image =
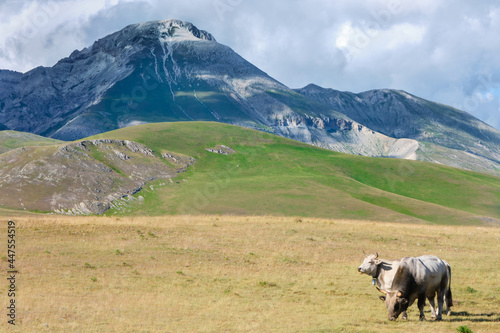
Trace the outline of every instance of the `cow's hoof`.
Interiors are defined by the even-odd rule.
[[[425,316],[420,316],[419,320],[421,321],[425,321],[426,320]]]
[[[435,321],[440,321],[443,319],[441,318],[443,317],[439,316],[435,318]]]
[[[407,316],[402,316],[402,320],[407,320]]]

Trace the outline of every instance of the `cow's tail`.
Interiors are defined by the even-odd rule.
[[[447,262],[448,276],[448,284],[446,293],[445,297],[446,299],[447,313],[448,317],[451,313],[451,308],[453,305],[452,295],[451,288],[451,267]]]

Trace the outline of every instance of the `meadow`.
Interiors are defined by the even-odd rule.
[[[170,183],[160,179],[145,188],[135,195],[145,197],[144,204],[109,210],[107,214],[127,216],[132,215],[140,216],[225,214],[252,215],[279,215],[329,218],[364,219],[416,223],[427,222],[452,225],[481,225],[490,223],[498,226],[500,222],[500,178],[492,176],[431,163],[387,158],[374,158],[338,153],[267,133],[225,124],[205,122],[183,122],[139,125],[101,134],[91,138],[98,139],[126,139],[142,143],[158,154],[166,151],[193,157],[198,161],[184,173],[180,174]],[[207,152],[206,148],[221,144],[231,147],[237,152],[231,155],[224,155]]]
[[[500,225],[500,178],[493,176],[426,162],[350,155],[315,147],[271,134],[231,125],[207,122],[180,122],[139,125],[101,134],[87,139],[110,139],[135,141],[151,149],[154,155],[152,159],[142,159],[131,153],[125,161],[113,162],[117,155],[111,150],[84,156],[60,157],[57,152],[68,142],[54,145],[42,140],[37,143],[43,147],[31,147],[1,154],[0,187],[4,193],[17,194],[0,196],[0,210],[16,209],[48,213],[72,210],[84,203],[105,198],[109,195],[116,198],[106,212],[107,216],[224,215],[294,216],[416,223],[429,223],[445,225]],[[157,170],[145,178],[153,180],[127,190],[118,190],[105,184],[122,184],[130,182],[131,170]],[[185,170],[166,178],[161,169],[180,166],[162,157],[171,154],[197,160]],[[231,148],[236,152],[228,155],[206,151],[222,144]],[[10,149],[11,142],[0,138],[0,148]],[[80,168],[78,164],[96,167],[90,172]],[[25,144],[32,144],[29,136]],[[56,198],[70,198],[68,202]],[[24,147],[21,141],[18,146]]]
[[[474,333],[498,331],[500,322],[500,266],[500,229],[495,227],[392,223],[362,220],[267,216],[220,216],[216,215],[139,217],[72,217],[24,214],[12,219],[16,222],[17,316],[15,328],[8,325],[6,315],[2,316],[1,331],[18,332],[430,332],[454,332],[464,325]],[[455,303],[451,315],[440,322],[418,320],[418,311],[415,304],[410,308],[408,321],[387,321],[387,312],[368,276],[358,274],[357,268],[364,258],[363,251],[370,253],[378,252],[382,258],[390,259],[427,254],[434,254],[448,261],[452,268],[452,290]],[[7,242],[7,218],[3,216],[0,240]],[[7,303],[6,278],[0,293],[4,310]],[[5,245],[1,268],[5,278],[8,265]],[[430,318],[428,304],[425,315]]]

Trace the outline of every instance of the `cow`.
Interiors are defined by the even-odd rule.
[[[358,272],[366,274],[372,277],[372,284],[381,289],[381,290],[390,291],[392,290],[392,283],[400,262],[400,260],[392,260],[378,259],[378,253],[375,254],[365,255],[365,258],[363,262],[358,268]],[[403,319],[407,319],[407,314],[404,310],[402,317]]]
[[[426,297],[430,304],[432,317],[438,320],[442,320],[442,315],[443,305],[446,299],[447,311],[448,316],[450,313],[450,308],[453,302],[451,292],[451,267],[447,262],[435,256],[428,255],[417,257],[404,257],[400,262],[393,280],[391,290],[376,288],[386,296],[379,296],[387,307],[389,320],[394,320],[418,299],[419,316],[420,320],[425,320],[425,316],[423,311],[425,304]],[[434,298],[437,293],[438,308],[436,312],[435,308]]]

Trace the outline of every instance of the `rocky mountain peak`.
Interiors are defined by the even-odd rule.
[[[139,34],[143,34],[152,33],[163,39],[169,38],[182,41],[183,40],[201,40],[216,41],[212,35],[206,31],[199,29],[191,23],[175,19],[168,19],[170,20],[153,21],[132,25],[126,28],[136,29]]]
[[[148,45],[152,42],[158,41],[163,42],[167,41],[171,42],[194,41],[216,41],[212,35],[204,30],[200,30],[191,23],[175,19],[168,19],[170,20],[152,21],[130,25],[115,33],[107,36],[97,41],[93,47],[98,46],[104,42],[112,41],[117,46],[125,46]]]
[[[93,45],[82,50],[76,50],[67,58],[61,60],[64,61],[72,61],[88,57],[89,55],[104,52],[116,57],[121,56],[128,55],[142,49],[152,47],[158,42],[210,41],[217,42],[211,34],[204,30],[200,30],[191,23],[175,19],[152,21],[129,25],[119,31],[106,36],[96,41]]]

